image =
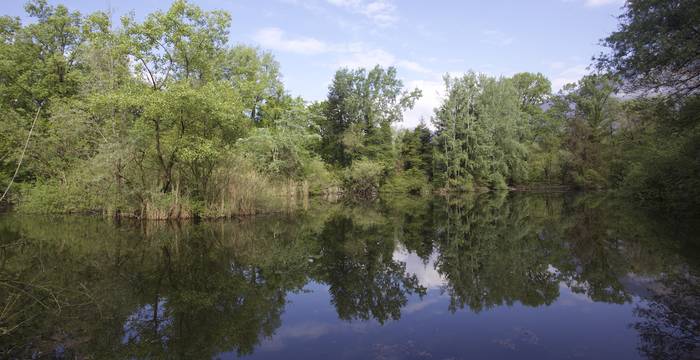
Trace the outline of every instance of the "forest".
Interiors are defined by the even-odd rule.
[[[214,218],[282,211],[304,205],[310,196],[370,199],[387,194],[442,194],[504,190],[567,189],[607,191],[655,210],[686,213],[700,210],[700,59],[700,2],[688,0],[627,0],[616,31],[600,41],[608,51],[593,55],[589,74],[553,93],[551,81],[540,73],[524,72],[498,78],[465,70],[462,76],[444,76],[445,95],[432,117],[411,130],[397,126],[422,93],[404,85],[395,67],[341,68],[335,72],[324,101],[309,102],[286,91],[279,64],[268,50],[241,44],[231,45],[235,36],[229,33],[231,15],[222,11],[206,11],[186,0],[174,1],[169,9],[152,13],[139,22],[132,13],[114,22],[108,12],[84,14],[41,0],[32,0],[24,6],[31,22],[8,16],[0,17],[0,206],[28,213],[91,213],[147,219]]]

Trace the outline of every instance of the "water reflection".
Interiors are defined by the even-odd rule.
[[[451,338],[437,331],[455,325],[460,317],[442,318],[439,308],[452,313],[494,313],[510,308],[524,316],[528,309],[561,309],[574,318],[582,316],[565,309],[583,308],[578,301],[594,304],[630,304],[634,307],[594,308],[620,315],[619,330],[632,329],[638,334],[633,354],[650,358],[685,358],[697,356],[700,331],[697,231],[688,221],[668,222],[639,213],[613,200],[597,195],[495,193],[447,198],[388,198],[372,204],[317,204],[304,214],[259,217],[230,222],[174,223],[114,223],[100,219],[75,217],[41,218],[13,215],[0,216],[0,358],[205,358],[247,355],[281,357],[273,351],[285,344],[304,341],[313,343],[318,355],[331,336],[357,339],[371,333],[387,336],[409,330],[421,335],[425,343],[374,343],[345,356],[358,358],[398,356],[404,358],[430,353],[459,354],[464,351],[458,341],[439,345]],[[525,357],[523,350],[541,351],[549,346],[546,338],[527,328],[510,326],[490,340],[472,340],[505,351],[496,357]],[[438,329],[428,336],[412,325],[418,318],[434,320]],[[331,309],[336,321],[310,321],[313,314]],[[472,331],[475,325],[462,321],[460,327]],[[541,358],[554,353],[534,353]]]

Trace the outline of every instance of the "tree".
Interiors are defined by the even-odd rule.
[[[401,142],[400,159],[403,170],[408,170],[415,169],[420,171],[430,179],[432,176],[432,159],[433,155],[432,134],[423,121],[413,130],[406,130],[401,137]]]
[[[316,143],[320,141],[320,137],[315,131],[315,123],[313,119],[313,115],[305,105],[301,98],[295,99],[291,108],[285,110],[280,119],[271,124],[272,126],[255,129],[251,134],[240,142],[240,147],[245,155],[249,157],[261,172],[273,176],[288,179],[304,179],[307,174],[308,167],[312,161],[317,159],[312,151]]]
[[[601,69],[610,71],[621,78],[629,91],[657,92],[681,97],[697,93],[700,88],[700,61],[698,57],[700,50],[700,43],[697,39],[700,35],[700,3],[693,0],[630,0],[625,3],[624,12],[619,18],[620,23],[617,31],[602,40],[602,44],[610,49],[610,53],[598,55],[596,64]]]
[[[155,156],[162,175],[163,191],[170,191],[176,180],[174,171],[179,170],[182,177],[190,177],[191,190],[201,199],[207,192],[208,180],[229,146],[245,133],[248,124],[242,119],[242,106],[229,86],[223,82],[210,82],[198,87],[192,87],[185,83],[180,82],[171,85],[164,91],[154,91],[143,99],[143,114],[134,127],[149,130],[143,134],[155,140]],[[184,167],[178,169],[179,164]],[[147,150],[150,154],[150,145]]]
[[[481,157],[486,152],[477,150],[487,141],[485,132],[481,124],[476,122],[476,102],[479,90],[478,78],[475,73],[471,72],[459,78],[444,77],[446,97],[439,108],[437,108],[432,122],[436,129],[434,141],[436,145],[435,160],[435,178],[439,186],[454,189],[470,189],[473,185],[473,176],[477,171],[481,171],[482,161],[475,161],[477,156]]]
[[[404,110],[410,109],[422,94],[417,88],[410,92],[404,89],[402,81],[397,78],[396,68],[392,67],[385,69],[377,66],[369,71],[362,69],[353,70],[343,69],[337,71],[330,87],[327,102],[325,106],[325,119],[321,122],[322,150],[325,160],[343,166],[349,166],[354,159],[364,158],[383,161],[388,165],[391,161],[391,125],[402,120]]]
[[[570,156],[564,165],[565,181],[579,187],[602,187],[606,185],[609,173],[608,162],[610,139],[614,130],[614,124],[619,109],[617,101],[613,96],[615,90],[616,82],[609,75],[588,75],[581,79],[578,83],[565,85],[558,97],[554,99],[554,104],[550,110],[552,116],[559,117],[566,124],[565,147]]]
[[[250,46],[238,45],[226,52],[221,70],[223,78],[231,82],[232,86],[239,92],[242,101],[250,117],[254,122],[259,123],[264,119],[269,111],[271,119],[265,119],[271,123],[282,114],[275,114],[275,107],[279,107],[279,103],[284,101],[285,95],[278,63],[271,54]]]
[[[67,97],[76,93],[80,79],[79,47],[84,40],[83,33],[81,29],[83,21],[79,12],[70,12],[65,6],[59,5],[55,7],[47,5],[46,0],[34,0],[25,6],[28,15],[37,19],[36,23],[25,26],[21,31],[17,32],[15,42],[17,50],[13,72],[15,76],[10,81],[13,85],[18,86],[39,106],[52,97]]]
[[[544,109],[552,106],[551,82],[541,73],[531,73],[526,72],[515,74],[511,79],[520,99],[521,110],[527,118],[529,132],[525,140],[529,150],[528,167],[528,181],[532,183],[559,184],[561,180],[561,169],[562,156],[561,152],[562,122],[556,117],[551,116]]]
[[[71,12],[64,6],[49,6],[45,0],[36,0],[26,3],[25,10],[30,17],[37,19],[32,23],[23,27],[18,18],[0,17],[0,115],[4,119],[0,125],[0,147],[3,151],[0,160],[0,182],[5,183],[15,169],[22,146],[27,139],[35,117],[38,116],[31,144],[41,142],[40,146],[29,146],[26,158],[16,180],[25,181],[48,175],[57,176],[51,168],[54,162],[64,163],[59,151],[47,151],[43,143],[50,131],[65,124],[54,124],[56,119],[51,119],[54,111],[53,103],[60,103],[77,95],[84,76],[84,66],[80,60],[84,41],[83,20],[79,12]]]
[[[496,79],[471,72],[460,78],[445,77],[446,98],[436,112],[433,120],[436,130],[434,142],[437,148],[435,152],[435,178],[438,185],[448,189],[471,190],[475,186],[498,188],[504,188],[509,184],[521,183],[527,176],[527,148],[524,143],[529,133],[527,119],[520,108],[522,102],[511,80],[503,78]]]
[[[697,115],[700,93],[700,45],[697,39],[700,34],[700,2],[688,0],[630,0],[625,3],[625,11],[619,18],[620,24],[618,29],[601,42],[611,50],[606,54],[601,54],[596,60],[597,67],[620,77],[624,90],[653,96],[646,99],[636,99],[625,104],[624,121],[612,165],[614,169],[612,178],[625,194],[644,203],[680,213],[693,212],[699,202],[697,192],[700,167],[697,161],[700,135]]]
[[[493,134],[492,173],[490,181],[491,186],[500,187],[501,178],[509,185],[524,183],[527,179],[529,150],[527,146],[531,138],[529,119],[521,109],[517,90],[512,84],[511,79],[505,78],[498,79],[487,78],[483,81],[483,90],[479,98],[477,111],[481,120],[488,124],[489,129]]]
[[[128,93],[127,97],[136,96],[130,101],[143,115],[143,129],[152,136],[157,164],[160,170],[162,192],[171,192],[175,181],[173,171],[182,155],[189,161],[192,174],[197,180],[212,172],[213,164],[204,158],[211,159],[221,149],[213,144],[224,139],[211,138],[212,126],[220,127],[224,133],[237,133],[233,128],[241,128],[235,121],[238,112],[230,108],[236,103],[231,92],[213,82],[217,73],[215,67],[219,58],[223,55],[231,16],[221,11],[205,11],[183,0],[175,1],[166,13],[159,11],[149,15],[143,23],[136,23],[132,17],[124,17],[122,21],[129,47],[129,55],[136,59],[137,71],[152,89]],[[217,99],[205,99],[200,96],[209,92],[213,87],[222,90],[220,94],[209,93]],[[227,93],[230,103],[222,101]],[[199,173],[202,169],[198,165],[204,166],[204,174]],[[224,107],[228,107],[229,114],[224,112]],[[191,101],[198,98],[204,102]]]
[[[136,69],[154,90],[160,90],[171,80],[186,80],[196,83],[212,80],[216,74],[215,67],[217,60],[225,53],[223,48],[228,38],[228,31],[231,19],[228,13],[221,11],[206,11],[183,0],[176,0],[167,12],[158,11],[148,16],[143,23],[137,23],[133,17],[122,17],[122,23],[130,49],[130,54],[137,61]]]
[[[533,116],[538,115],[542,113],[542,107],[548,99],[551,94],[551,83],[542,73],[536,73],[522,72],[514,75],[511,79],[520,99],[520,105],[522,110]]]

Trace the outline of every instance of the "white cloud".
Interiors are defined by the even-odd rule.
[[[338,47],[338,52],[342,54],[341,59],[332,66],[336,67],[359,68],[359,67],[370,68],[379,65],[383,67],[394,66],[401,69],[416,73],[424,74],[435,75],[436,73],[420,64],[414,61],[407,60],[398,58],[393,54],[382,49],[368,47],[362,44],[355,44],[347,45]]]
[[[550,69],[555,70],[560,70],[564,68],[565,67],[565,63],[560,61],[553,61],[551,62],[545,63]]]
[[[562,69],[552,77],[552,90],[556,92],[560,90],[565,84],[576,82],[589,72],[586,65],[577,64],[577,65],[569,66]]]
[[[397,61],[394,55],[381,49],[368,49],[366,50],[351,51],[349,55],[343,57],[340,61],[335,64],[335,66],[340,67],[356,68],[361,67],[369,68],[378,65],[385,67],[396,64]]]
[[[562,0],[563,2],[570,3],[578,3],[582,2],[584,6],[589,7],[600,7],[604,6],[613,5],[621,6],[624,4],[625,0],[581,0],[583,1],[575,0]]]
[[[434,74],[431,70],[414,61],[399,59],[391,53],[379,48],[375,48],[359,42],[331,44],[311,37],[293,37],[286,34],[283,30],[273,27],[261,29],[253,35],[253,39],[263,47],[272,50],[308,55],[315,55],[329,53],[340,55],[340,60],[334,63],[333,67],[342,67],[355,68],[362,67],[369,68],[378,65],[385,67],[394,66],[416,73],[427,74]]]
[[[509,36],[501,31],[497,30],[487,29],[481,32],[482,37],[481,38],[481,42],[488,44],[499,46],[506,46],[511,44],[514,40],[514,38]]]
[[[386,27],[395,24],[399,19],[396,5],[390,0],[376,0],[372,1],[360,0],[327,0],[328,3],[345,9],[351,12],[365,16],[377,25],[382,27]]]
[[[422,118],[431,129],[430,119],[433,115],[434,109],[440,106],[444,93],[444,85],[442,80],[413,80],[405,83],[407,89],[419,88],[422,92],[422,96],[415,104],[414,108],[405,112],[403,122],[398,125],[405,128],[413,128],[419,124]]]
[[[285,34],[281,29],[272,27],[273,28],[264,28],[258,31],[253,37],[254,40],[264,47],[275,50],[304,54],[317,54],[329,51],[328,46],[324,43],[314,38],[305,37],[291,38],[285,35]]]
[[[584,5],[588,7],[597,7],[616,4],[614,5],[620,5],[624,4],[624,0],[584,0]]]
[[[432,74],[434,73],[431,69],[426,68],[418,63],[411,61],[403,60],[396,62],[396,65],[403,68],[414,72],[426,74]]]

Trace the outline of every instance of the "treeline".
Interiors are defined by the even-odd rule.
[[[670,9],[664,1],[628,1],[619,30],[603,42],[614,51],[597,59],[598,70],[553,95],[550,81],[540,74],[526,73],[496,78],[471,72],[459,77],[445,76],[445,97],[430,120],[410,130],[395,128],[422,93],[417,89],[405,89],[394,68],[340,69],[335,73],[325,101],[310,103],[289,94],[282,83],[279,65],[268,51],[244,45],[229,46],[230,15],[222,11],[205,11],[185,1],[175,1],[167,12],[154,12],[138,23],[132,15],[122,17],[119,24],[112,24],[110,14],[100,12],[86,15],[36,0],[25,5],[34,22],[23,25],[18,18],[0,17],[0,185],[11,190],[5,200],[28,212],[99,212],[146,218],[222,217],[294,208],[312,194],[372,197],[382,193],[420,193],[559,186],[590,189],[616,189],[639,200],[674,208],[696,208],[700,201],[700,131],[697,112],[697,50],[661,58],[660,54],[640,54],[664,36],[684,32],[675,45],[695,46],[691,13],[699,4],[680,0]],[[657,79],[652,96],[623,96],[651,87]],[[656,46],[657,51],[677,51],[675,47]],[[666,31],[643,22],[669,25]],[[678,83],[668,75],[683,71]]]

